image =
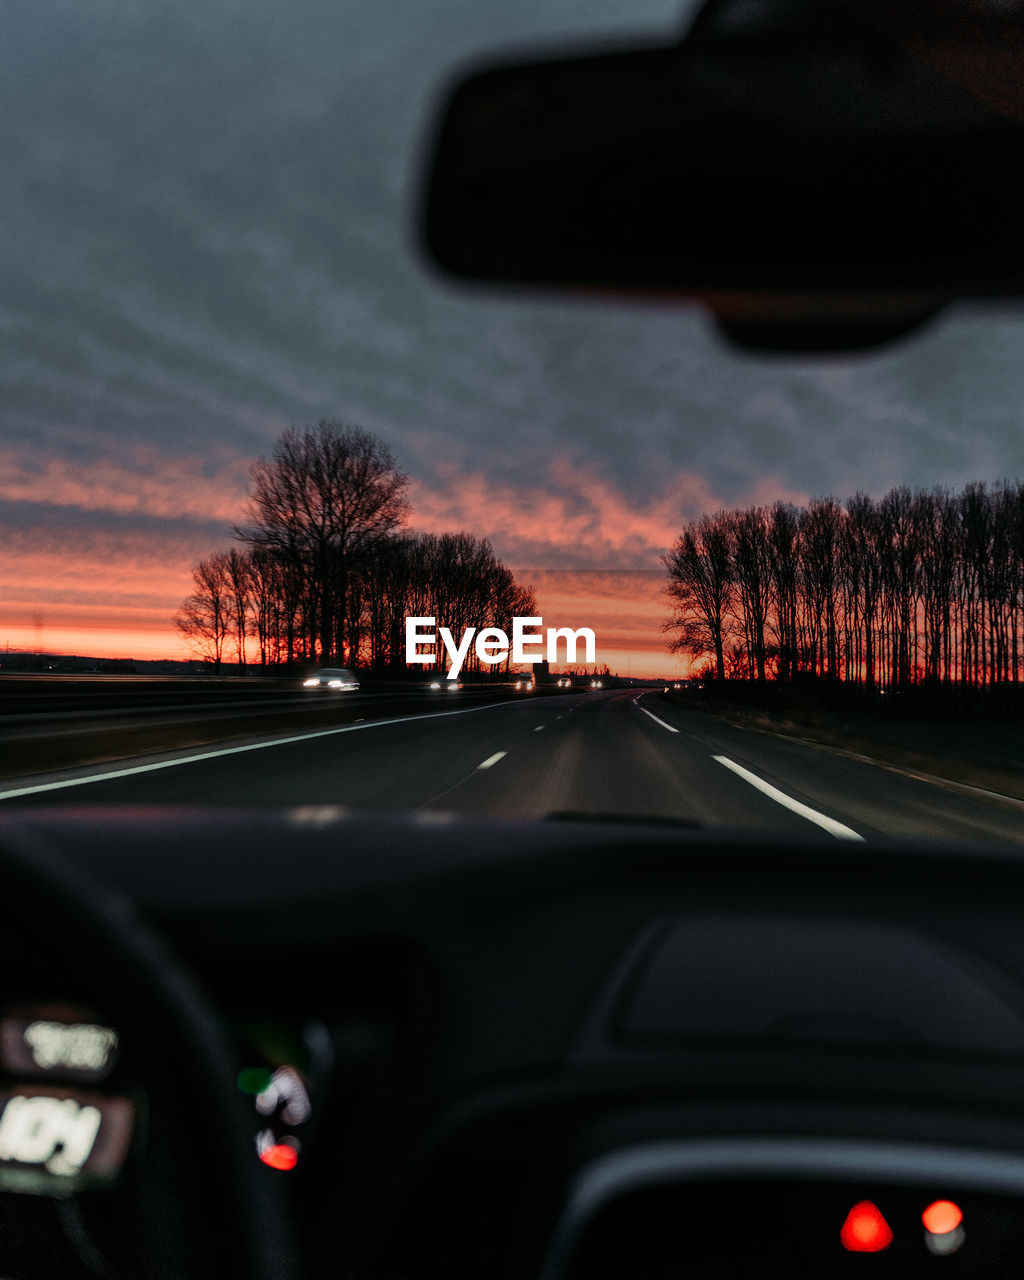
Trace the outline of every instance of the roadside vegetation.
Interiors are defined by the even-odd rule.
[[[269,668],[335,662],[385,673],[405,674],[405,616],[432,616],[459,635],[468,625],[510,628],[513,617],[536,614],[535,597],[495,555],[490,543],[465,532],[418,533],[409,529],[408,481],[385,442],[357,427],[323,421],[315,428],[285,430],[269,459],[259,459],[251,469],[252,484],[243,523],[236,528],[237,545],[199,561],[192,569],[194,587],[173,620],[196,654],[219,669],[225,661]]]
[[[963,491],[894,489],[878,501],[859,493],[844,504],[831,497],[815,498],[803,509],[785,503],[706,515],[685,526],[665,559],[671,615],[666,625],[671,649],[703,664],[702,673],[721,681],[727,678],[784,684],[813,682],[844,686],[872,697],[921,691],[955,693],[969,706],[982,705],[977,694],[1017,692],[1024,658],[1024,484],[1006,482],[997,485],[969,484]]]
[[[1024,483],[970,484],[961,491],[895,489],[877,501],[860,493],[842,504],[833,497],[816,498],[802,509],[786,503],[708,514],[685,525],[665,559],[671,615],[665,625],[671,649],[690,658],[696,675],[671,697],[739,724],[869,756],[893,765],[1024,799],[1024,682]]]

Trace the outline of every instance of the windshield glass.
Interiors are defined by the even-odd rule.
[[[1021,829],[1020,671],[1024,657],[1024,489],[1020,466],[1021,318],[1011,307],[954,306],[912,338],[858,355],[770,356],[733,348],[699,306],[453,285],[430,267],[417,246],[414,210],[439,94],[456,69],[492,55],[676,36],[697,8],[676,3],[353,4],[45,2],[10,6],[0,53],[3,321],[0,583],[4,804],[215,804],[469,813],[534,818],[568,814],[831,833],[842,840],[908,834],[1015,841]]]

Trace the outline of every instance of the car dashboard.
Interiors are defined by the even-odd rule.
[[[8,903],[0,1048],[0,1227],[17,1245],[3,1258],[3,1276],[337,1276],[395,1280],[711,1276],[1016,1275],[1024,1258],[1024,868],[1013,850],[874,841],[850,851],[840,841],[614,822],[493,823],[427,815],[395,818],[317,809],[258,815],[219,811],[24,810],[6,815],[0,838]]]

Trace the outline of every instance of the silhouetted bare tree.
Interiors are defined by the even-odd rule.
[[[770,525],[768,513],[763,508],[752,508],[735,514],[732,529],[733,555],[746,652],[752,661],[754,675],[761,681],[766,679],[767,642],[766,635],[769,613],[774,601],[772,566],[768,533]]]
[[[776,606],[773,615],[769,614],[769,625],[777,638],[779,658],[778,677],[783,680],[791,680],[799,668],[800,652],[798,620],[799,616],[799,591],[800,537],[799,514],[794,505],[779,501],[772,507],[767,533],[768,546],[767,555]]]
[[[730,513],[722,512],[712,516],[705,516],[684,530],[677,540],[671,552],[663,558],[669,577],[667,593],[673,604],[673,613],[665,628],[672,636],[670,650],[694,657],[713,656],[718,679],[725,679],[725,647],[727,616],[732,603],[735,575]]]
[[[283,432],[270,461],[262,459],[252,467],[253,489],[248,505],[249,524],[235,532],[246,547],[213,556],[194,567],[195,592],[184,603],[174,622],[198,652],[219,666],[232,639],[239,667],[245,668],[248,637],[256,637],[261,665],[315,661],[335,654],[348,663],[393,670],[405,668],[405,617],[430,615],[457,632],[468,626],[510,629],[512,617],[536,614],[535,596],[497,558],[489,542],[462,531],[418,535],[399,530],[409,508],[405,493],[408,482],[386,445],[361,429],[323,422],[314,430]],[[480,667],[472,651],[465,669]]]
[[[665,561],[673,613],[665,628],[673,637],[671,648],[695,658],[714,655],[716,674],[761,675],[769,669],[772,636],[778,642],[777,678],[786,682],[801,673],[901,691],[920,683],[965,689],[1019,684],[1024,646],[1024,484],[1005,481],[997,485],[970,484],[957,496],[941,488],[930,491],[896,488],[877,501],[859,493],[842,506],[833,498],[815,498],[802,511],[779,501],[769,511],[756,507],[704,517],[686,525]]]
[[[212,663],[218,674],[224,655],[225,645],[231,628],[233,615],[233,600],[227,553],[217,553],[197,563],[191,571],[195,590],[183,602],[180,610],[173,618],[174,625],[201,658]]]
[[[245,543],[272,551],[282,565],[302,576],[308,593],[303,613],[304,637],[309,657],[350,656],[354,638],[350,634],[353,577],[357,571],[406,518],[408,477],[398,468],[389,446],[358,427],[323,421],[314,429],[284,431],[270,460],[261,458],[251,469],[253,486],[247,509],[249,523],[235,532]]]

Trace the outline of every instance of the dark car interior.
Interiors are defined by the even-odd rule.
[[[371,816],[338,811],[114,810],[25,804],[2,813],[0,863],[6,914],[0,1052],[0,1277],[400,1280],[665,1280],[669,1277],[1018,1276],[1024,1259],[1024,865],[1013,848],[892,839],[850,844],[830,838],[567,818],[533,822]],[[432,269],[482,287],[581,290],[703,300],[732,342],[763,351],[851,350],[901,338],[957,298],[1008,302],[1022,292],[1021,13],[1017,4],[711,0],[681,43],[471,68],[450,85],[425,144],[417,233]]]
[[[841,1245],[842,1224],[858,1205],[873,1204],[893,1234],[892,1247],[871,1256],[875,1275],[1013,1275],[1021,1246],[1024,965],[1017,906],[1024,873],[1015,852],[784,839],[569,821],[504,824],[348,817],[30,811],[5,826],[8,1008],[78,1026],[84,1017],[115,1029],[123,1052],[107,1077],[86,1082],[65,1064],[42,1073],[53,1095],[133,1108],[133,1136],[114,1180],[87,1179],[76,1197],[39,1166],[33,1195],[4,1192],[5,1227],[20,1243],[4,1260],[7,1274],[116,1275],[605,1276],[862,1274],[865,1253]],[[287,1090],[262,1110],[240,1091],[247,1075],[290,1070],[302,1078],[307,1106],[289,1119]],[[293,1169],[258,1162],[254,1143],[267,1127],[300,1152]],[[963,1215],[952,1240],[928,1240],[921,1215],[948,1201]]]

